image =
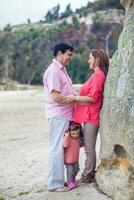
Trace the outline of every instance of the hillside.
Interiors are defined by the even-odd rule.
[[[72,79],[74,83],[81,83],[85,81],[89,73],[87,59],[88,61],[88,54],[91,48],[102,48],[106,50],[110,57],[111,57],[114,52],[117,48],[117,43],[119,35],[122,29],[123,22],[124,16],[124,11],[121,9],[115,9],[105,6],[105,9],[98,9],[97,11],[93,3],[92,8],[88,6],[70,13],[67,17],[65,14],[66,10],[63,18],[63,13],[57,18],[50,22],[42,21],[33,24],[29,21],[27,24],[23,24],[19,26],[13,26],[7,25],[4,29],[0,31],[0,47],[1,45],[0,54],[0,80],[3,84],[8,82],[8,80],[13,80],[19,82],[23,84],[38,84],[42,83],[42,75],[48,65],[51,61],[52,57],[52,50],[54,45],[59,42],[68,42],[74,46],[76,54],[68,70]],[[81,14],[84,12],[86,14]]]

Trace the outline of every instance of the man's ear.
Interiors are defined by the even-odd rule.
[[[63,53],[60,51],[59,50],[57,56],[61,55]]]

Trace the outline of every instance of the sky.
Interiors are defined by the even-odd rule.
[[[74,10],[77,8],[81,8],[81,6],[86,6],[89,0],[0,0],[0,26],[1,28],[6,26],[8,24],[12,25],[16,25],[24,23],[27,23],[27,19],[30,19],[32,23],[33,22],[37,22],[40,20],[42,20],[48,10],[51,9],[58,4],[60,4],[60,12],[63,12],[65,9],[67,4],[71,3],[71,7],[73,11]],[[91,3],[91,1],[93,2],[95,0],[90,0]]]

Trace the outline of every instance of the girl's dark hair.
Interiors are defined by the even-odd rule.
[[[78,123],[73,121],[70,121],[69,128],[68,130],[71,131],[75,130],[80,129],[82,128],[81,124]]]
[[[70,122],[69,126],[68,131],[73,131],[79,129],[80,131],[80,137],[83,141],[83,136],[84,138],[83,133],[83,132],[81,124],[78,123],[73,121],[70,121]]]
[[[71,45],[64,43],[60,43],[58,44],[54,47],[53,54],[55,56],[55,58],[60,50],[63,54],[68,50],[69,50],[73,52],[74,50],[74,49]]]
[[[109,59],[106,53],[103,49],[93,49],[92,48],[91,53],[93,57],[98,59],[98,63],[100,68],[104,73],[106,75],[107,75],[109,67]]]

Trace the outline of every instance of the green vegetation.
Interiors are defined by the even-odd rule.
[[[18,195],[20,196],[29,194],[31,191],[26,191],[24,192],[20,192]]]
[[[37,190],[36,193],[41,193],[45,191],[45,190],[41,188]]]
[[[112,8],[123,9],[123,6],[121,5],[119,0],[99,0],[95,1],[95,2],[94,6],[95,10],[103,10],[108,8]]]
[[[11,27],[9,23],[0,33],[0,83],[4,89],[16,89],[16,86],[13,86],[13,84],[8,83],[8,80],[12,80],[25,85],[26,84],[42,84],[42,77],[45,70],[50,63],[53,57],[52,53],[54,45],[59,42],[67,42],[73,45],[75,49],[75,56],[73,60],[68,69],[71,77],[74,83],[82,83],[86,80],[88,75],[89,75],[88,56],[90,49],[95,48],[106,48],[106,38],[108,38],[108,44],[110,56],[111,56],[117,48],[117,43],[119,35],[122,29],[122,25],[118,23],[109,22],[100,12],[95,12],[93,19],[93,24],[90,28],[84,22],[80,23],[78,16],[85,16],[92,11],[96,9],[115,7],[117,4],[121,6],[119,3],[119,0],[114,1],[112,0],[99,0],[92,3],[88,2],[87,6],[80,9],[77,9],[75,13],[72,13],[71,6],[72,5],[68,4],[64,12],[60,14],[60,6],[58,5],[48,11],[44,18],[46,19],[38,24],[32,25],[29,19],[27,25],[17,27]],[[72,23],[67,22],[66,17],[72,16]],[[58,19],[63,21],[57,23]]]
[[[45,21],[43,22],[48,23],[52,23],[54,21],[59,19],[59,14],[60,6],[58,3],[58,5],[52,8],[52,10],[49,10],[45,16],[44,19],[45,17]]]
[[[6,198],[1,196],[0,195],[0,200],[6,200]]]
[[[93,11],[94,12],[102,10],[105,10],[111,8],[121,9],[124,10],[123,6],[120,4],[120,0],[97,0],[94,2],[90,2],[90,1],[88,2],[86,7],[83,7],[79,9],[76,9],[76,12],[79,16],[80,17],[86,16],[91,12]]]

